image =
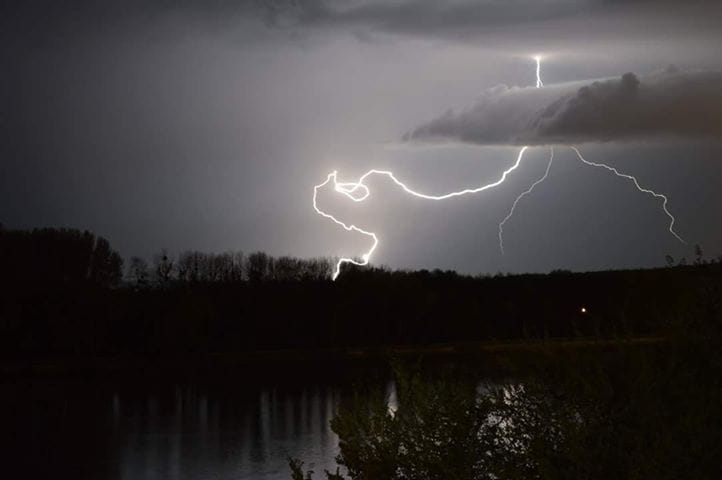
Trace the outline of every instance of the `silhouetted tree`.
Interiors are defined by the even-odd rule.
[[[283,256],[276,259],[274,263],[274,279],[281,281],[293,281],[300,280],[303,275],[304,266],[302,261],[298,259],[286,256]]]
[[[123,261],[119,254],[111,249],[109,242],[104,237],[98,237],[92,254],[92,258],[90,268],[90,280],[94,283],[103,286],[114,286],[118,284],[122,277],[122,271]]]
[[[254,252],[249,255],[246,264],[246,275],[249,281],[254,282],[259,282],[267,279],[269,274],[269,265],[270,263],[268,255],[262,252]]]
[[[232,255],[232,265],[230,273],[230,281],[235,282],[241,282],[244,278],[244,264],[245,258],[243,252],[240,251],[230,255]]]
[[[704,257],[704,253],[700,245],[695,243],[694,247],[694,251],[696,259],[695,258],[695,263],[696,265],[700,265],[704,262],[703,257]]]
[[[149,269],[146,260],[137,256],[130,257],[128,272],[128,279],[137,286],[140,287],[147,285],[149,280]]]
[[[201,280],[201,275],[203,260],[203,256],[200,252],[194,251],[187,251],[180,254],[178,261],[177,272],[179,280],[191,282],[196,282]]]
[[[675,262],[675,260],[672,256],[668,254],[669,255],[665,255],[665,260],[668,267],[673,267]]]
[[[161,284],[166,284],[171,280],[174,269],[174,263],[172,259],[169,255],[167,249],[163,248],[159,254],[154,255],[153,260],[153,270],[157,281]]]

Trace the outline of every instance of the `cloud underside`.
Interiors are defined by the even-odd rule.
[[[450,111],[418,127],[403,136],[405,141],[452,141],[477,144],[528,145],[636,140],[652,138],[697,137],[722,138],[722,71],[680,71],[671,68],[642,78],[628,72],[618,78],[552,86],[540,88],[511,88],[499,86],[485,92],[475,104],[459,112]]]

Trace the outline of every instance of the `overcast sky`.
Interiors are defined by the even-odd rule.
[[[385,178],[370,179],[371,198],[356,204],[333,191],[322,191],[319,200],[326,211],[378,234],[381,242],[372,261],[400,268],[450,268],[470,273],[600,269],[660,265],[666,254],[691,257],[691,249],[671,236],[661,202],[608,172],[581,164],[567,144],[576,144],[590,161],[604,162],[637,177],[641,185],[667,195],[679,235],[713,255],[722,254],[722,55],[722,8],[713,2],[567,0],[397,1],[132,1],[120,2],[10,0],[0,7],[0,223],[13,228],[52,226],[88,229],[108,238],[123,255],[150,255],[159,250],[263,250],[273,254],[359,256],[368,249],[368,237],[345,231],[313,212],[312,189],[334,168],[342,181],[352,181],[371,167],[389,169],[414,189],[435,195],[494,182],[515,160],[521,144],[532,144],[521,166],[497,189],[439,203],[407,196]],[[548,179],[522,200],[505,228],[505,256],[498,252],[497,226],[517,196],[545,172],[551,143],[557,152]],[[542,55],[543,89],[535,89],[535,54]]]

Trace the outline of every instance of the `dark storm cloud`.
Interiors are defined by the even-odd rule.
[[[32,44],[39,40],[52,41],[89,32],[99,33],[144,25],[152,25],[169,17],[181,16],[214,29],[221,28],[243,33],[248,27],[249,22],[292,33],[341,30],[353,32],[358,38],[367,39],[375,32],[392,34],[456,39],[475,38],[489,34],[503,35],[509,28],[513,37],[520,33],[515,27],[524,29],[549,22],[594,18],[596,22],[611,14],[613,25],[625,23],[631,18],[654,19],[664,15],[679,19],[681,3],[670,0],[460,0],[447,1],[427,0],[403,0],[399,1],[367,0],[341,2],[322,0],[127,0],[122,2],[83,0],[61,2],[50,0],[9,0],[0,4],[0,37],[18,33]],[[684,15],[692,15],[700,28],[707,24],[719,25],[719,8],[701,0],[684,1]],[[555,37],[552,27],[547,33],[536,32],[534,40],[543,44],[548,33]],[[264,37],[264,32],[254,29],[247,37]],[[588,34],[595,25],[583,22],[582,30]],[[636,24],[627,34],[636,31]]]
[[[230,26],[239,19],[261,22],[269,27],[295,29],[352,29],[355,33],[374,32],[421,36],[463,37],[515,25],[537,24],[545,21],[612,11],[624,6],[651,3],[638,0],[456,0],[452,1],[420,0],[387,1],[377,0],[334,2],[323,0],[250,0],[230,2],[225,0],[127,0],[122,2],[83,0],[60,2],[49,0],[9,0],[0,4],[0,35],[10,30],[27,35],[58,39],[58,35],[73,35],[91,30],[97,31],[155,22],[169,15],[185,15],[212,25],[226,24]],[[657,12],[675,3],[667,0],[654,2]]]
[[[521,35],[524,47],[534,42],[543,47],[558,39],[559,28],[569,33],[583,34],[590,38],[599,36],[599,32],[624,31],[626,35],[641,35],[660,29],[667,34],[698,32],[710,26],[714,29],[720,25],[720,6],[705,0],[690,0],[683,2],[672,0],[403,0],[396,1],[376,0],[363,0],[342,2],[326,0],[277,0],[260,2],[266,24],[273,27],[297,29],[334,29],[351,31],[360,39],[370,39],[374,33],[460,40],[485,39],[487,44],[498,44],[499,37],[505,37],[505,44]],[[538,25],[547,25],[528,38],[525,31]],[[696,26],[697,31],[689,31],[690,18]],[[639,30],[638,20],[645,23],[645,31]]]
[[[352,6],[320,0],[266,3],[267,18],[274,24],[284,23],[301,26],[333,26],[356,27],[392,33],[432,35],[437,34],[463,34],[490,27],[495,27],[517,23],[534,22],[571,15],[592,8],[601,2],[585,0],[527,0],[507,1],[495,0],[442,2],[434,0],[420,0],[395,2],[381,1],[356,2]]]
[[[487,28],[520,23],[537,22],[587,11],[605,2],[586,0],[524,0],[508,1],[496,0],[439,2],[434,0],[411,0],[396,2],[379,1],[331,2],[320,0],[253,0],[230,2],[223,0],[127,0],[122,2],[81,0],[62,2],[47,0],[10,0],[0,5],[0,33],[10,29],[28,34],[53,37],[58,34],[75,34],[79,31],[100,30],[131,24],[154,22],[169,14],[188,14],[200,21],[221,22],[242,17],[248,20],[260,21],[271,27],[282,28],[353,28],[357,31],[365,30],[429,36],[438,35],[455,35],[474,32]]]
[[[722,71],[680,71],[670,68],[665,71],[640,78],[632,73],[626,73],[620,78],[595,81],[581,86],[577,83],[543,88],[509,88],[500,86],[488,91],[470,108],[457,113],[450,111],[406,134],[404,140],[450,140],[480,144],[535,144],[588,142],[639,139],[654,137],[722,137]]]

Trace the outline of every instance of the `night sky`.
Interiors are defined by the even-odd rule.
[[[692,257],[692,244],[700,244],[708,255],[722,255],[722,6],[712,2],[530,0],[436,1],[137,1],[113,2],[8,0],[0,8],[0,222],[11,229],[49,226],[88,229],[107,238],[124,255],[148,256],[160,250],[255,251],[300,256],[361,255],[368,247],[368,238],[344,230],[315,214],[311,206],[312,188],[336,168],[340,181],[352,181],[371,168],[389,169],[418,191],[437,194],[493,182],[514,162],[520,145],[531,145],[523,164],[499,188],[475,195],[436,203],[407,196],[385,178],[369,180],[373,196],[358,205],[331,191],[318,197],[328,212],[377,233],[382,241],[372,261],[396,268],[441,268],[476,273],[603,269],[662,265],[665,255]],[[641,185],[667,195],[678,233],[691,244],[682,246],[667,230],[668,222],[659,200],[638,192],[630,182],[580,163],[567,144],[577,145],[588,160],[606,163],[637,177]],[[505,229],[506,255],[499,255],[496,228],[516,197],[544,172],[552,143],[557,156],[548,178],[520,203]],[[534,55],[542,55],[543,88],[536,90]]]

